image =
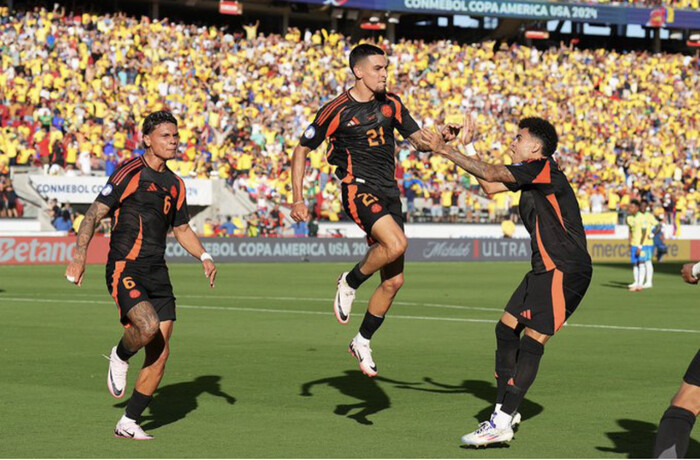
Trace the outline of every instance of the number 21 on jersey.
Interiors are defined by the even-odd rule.
[[[378,129],[380,130],[372,129],[366,132],[368,138],[368,142],[371,147],[382,145],[386,143],[384,137],[383,126]],[[379,140],[376,139],[379,138]]]

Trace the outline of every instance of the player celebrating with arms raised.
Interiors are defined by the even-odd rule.
[[[296,221],[308,220],[309,212],[303,198],[303,181],[307,154],[330,138],[328,161],[337,168],[335,173],[342,183],[342,200],[345,211],[366,234],[370,248],[364,259],[349,272],[344,273],[338,278],[334,309],[337,320],[342,324],[348,323],[356,290],[378,270],[381,274],[381,283],[372,296],[358,334],[350,341],[349,352],[357,358],[362,372],[371,377],[378,373],[371,354],[370,340],[381,324],[403,282],[404,256],[408,243],[404,233],[400,193],[395,178],[395,129],[417,149],[426,150],[419,127],[397,95],[386,92],[387,58],[383,50],[373,45],[361,44],[352,49],[349,58],[349,66],[356,80],[355,85],[319,110],[312,124],[308,126],[294,151],[292,163],[293,203],[291,216]],[[444,140],[454,139],[456,132],[455,126],[447,126],[443,132]]]
[[[479,446],[510,441],[513,437],[512,425],[519,423],[518,407],[535,379],[546,342],[559,330],[581,301],[590,283],[592,268],[579,208],[575,195],[566,177],[552,157],[556,150],[558,139],[555,128],[548,122],[540,118],[525,118],[520,121],[517,135],[510,148],[513,161],[511,165],[494,165],[477,160],[472,140],[474,133],[474,121],[468,115],[461,133],[468,155],[462,155],[457,147],[448,146],[439,134],[425,131],[432,151],[445,157],[477,177],[484,191],[490,194],[522,190],[519,211],[524,224],[531,236],[532,258],[532,269],[525,277],[512,296],[495,330],[497,343],[496,358],[497,397],[495,410],[490,421],[483,422],[477,430],[462,437],[463,444]]]
[[[217,271],[212,259],[188,224],[189,219],[184,182],[166,166],[166,162],[176,156],[179,139],[177,121],[170,112],[160,111],[148,115],[144,121],[142,130],[146,153],[122,164],[113,174],[85,215],[78,232],[76,254],[64,273],[69,280],[80,286],[84,277],[86,255],[90,241],[102,218],[108,215],[112,215],[112,228],[106,274],[107,287],[118,308],[121,322],[125,328],[122,339],[111,351],[107,382],[110,393],[116,398],[122,398],[125,394],[128,360],[141,349],[145,347],[145,360],[124,415],[115,426],[115,436],[142,440],[153,439],[138,426],[137,421],[149,403],[162,378],[169,351],[168,345],[175,319],[175,299],[164,258],[167,232],[171,226],[176,239],[188,252],[202,261],[204,272],[213,288]]]

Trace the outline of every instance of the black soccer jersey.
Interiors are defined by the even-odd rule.
[[[110,244],[109,261],[123,260],[150,263],[163,263],[166,246],[166,236],[171,226],[175,227],[188,223],[189,219],[186,201],[186,192],[183,180],[167,168],[162,172],[155,171],[148,166],[142,157],[137,157],[124,163],[114,172],[98,196],[96,200],[110,207],[110,214],[112,218],[112,230]]]
[[[512,191],[522,190],[519,209],[522,220],[531,237],[532,259],[532,268],[535,273],[541,273],[556,269],[564,273],[591,271],[591,259],[587,251],[586,238],[579,208],[575,195],[566,177],[553,159],[549,158],[509,165],[507,167],[517,182],[504,184]]]
[[[395,178],[395,144],[394,129],[397,129],[404,139],[420,129],[397,95],[390,93],[378,94],[375,99],[367,102],[358,102],[346,91],[319,110],[313,122],[306,130],[301,139],[301,145],[313,149],[317,148],[325,139],[331,139],[327,157],[329,163],[337,167],[336,176],[346,184],[355,181],[384,189],[397,189]]]

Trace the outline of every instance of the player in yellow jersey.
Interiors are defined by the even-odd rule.
[[[643,233],[645,227],[643,215],[640,211],[641,206],[639,201],[635,199],[630,201],[628,208],[628,215],[626,222],[629,228],[629,238],[631,261],[633,265],[634,282],[628,286],[630,291],[634,292],[641,291],[646,274],[646,266],[644,262],[645,256],[642,245],[644,236]]]
[[[650,203],[646,201],[642,201],[641,204],[640,214],[642,215],[644,225],[643,234],[642,249],[646,256],[646,260],[643,262],[645,266],[645,278],[642,279],[643,283],[642,288],[647,289],[653,287],[653,275],[654,271],[652,262],[654,250],[654,229],[659,223],[653,213]]]

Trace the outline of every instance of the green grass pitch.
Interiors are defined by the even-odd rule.
[[[568,325],[548,344],[537,379],[521,408],[523,422],[509,447],[474,450],[460,447],[459,438],[488,416],[495,393],[493,374],[495,340],[493,330],[504,304],[530,266],[525,263],[416,263],[406,266],[406,284],[372,344],[380,378],[364,378],[346,347],[355,334],[376,279],[361,286],[349,326],[338,325],[331,310],[336,276],[352,264],[221,264],[215,290],[210,289],[199,265],[174,265],[169,268],[179,306],[171,347],[172,351],[163,382],[141,424],[157,439],[145,443],[113,438],[112,431],[123,410],[125,400],[113,400],[106,388],[107,361],[103,357],[121,336],[116,309],[106,290],[103,266],[89,266],[83,288],[76,288],[64,280],[62,266],[0,267],[0,457],[308,457],[419,457],[482,458],[505,457],[649,457],[656,427],[700,341],[696,286],[683,285],[677,265],[657,265],[654,289],[634,294],[624,289],[632,277],[629,265],[597,265],[590,291]],[[129,395],[144,355],[133,357],[128,390]],[[700,457],[700,430],[696,428],[688,456]]]

